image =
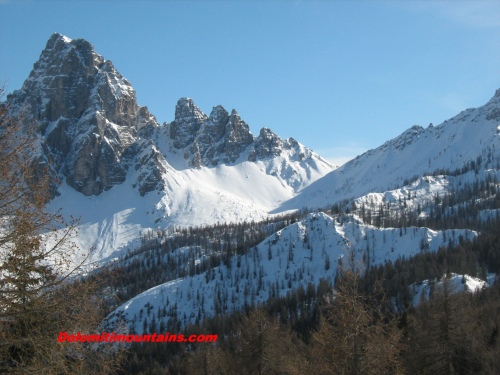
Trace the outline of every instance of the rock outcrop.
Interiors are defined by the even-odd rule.
[[[285,150],[301,160],[312,155],[311,151],[301,146],[292,138],[283,140],[268,128],[262,128],[258,137],[254,137],[250,131],[248,126],[234,109],[230,113],[220,105],[214,107],[208,117],[195,104],[191,99],[183,98],[178,101],[176,108],[176,118],[170,125],[170,135],[175,149],[182,150],[184,159],[188,161],[189,165],[196,168],[203,166],[209,167],[221,164],[230,164],[246,160],[251,161],[264,160],[282,155]]]

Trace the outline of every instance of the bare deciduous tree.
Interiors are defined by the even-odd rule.
[[[313,338],[310,365],[312,371],[321,374],[399,374],[404,373],[401,357],[401,334],[397,327],[395,319],[388,317],[379,303],[359,293],[360,271],[352,266],[348,268],[340,268],[340,276],[335,286],[335,292],[329,301],[324,315],[321,320],[319,329],[313,333]]]

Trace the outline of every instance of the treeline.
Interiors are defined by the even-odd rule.
[[[444,275],[448,275],[452,273],[463,275],[470,275],[486,281],[488,274],[500,274],[500,231],[500,220],[492,220],[479,236],[471,241],[462,241],[456,246],[441,247],[437,252],[425,252],[408,259],[398,259],[394,263],[388,262],[383,265],[367,268],[362,282],[363,292],[367,294],[373,293],[376,285],[382,284],[385,293],[393,298],[398,309],[404,309],[410,305],[413,297],[409,286],[425,280],[438,280]]]
[[[257,222],[227,223],[203,226],[181,227],[169,227],[165,229],[149,230],[142,233],[140,247],[130,251],[116,263],[123,272],[120,288],[122,297],[126,298],[164,282],[189,275],[199,274],[230,259],[234,255],[242,255],[273,233],[301,219],[312,211],[304,208],[294,213]],[[460,187],[442,196],[436,194],[431,198],[416,205],[408,203],[417,198],[410,191],[407,197],[403,197],[396,201],[389,201],[378,204],[371,202],[357,206],[353,200],[343,201],[321,211],[333,216],[348,213],[353,213],[359,216],[365,224],[373,225],[379,228],[389,228],[427,227],[438,230],[460,228],[480,230],[487,226],[490,220],[496,220],[500,214],[500,188],[495,174],[486,173],[484,178],[462,183]],[[480,218],[480,211],[499,210],[488,217]],[[478,164],[472,163],[471,169]]]
[[[150,288],[174,279],[200,274],[229,261],[234,255],[242,255],[273,233],[303,218],[311,211],[304,209],[295,213],[259,222],[246,222],[231,224],[218,224],[207,226],[185,227],[171,227],[159,230],[150,230],[142,234],[140,247],[128,253],[115,264],[120,274],[114,287],[119,302],[123,302]],[[367,224],[382,228],[394,227],[404,230],[410,227],[427,227],[438,230],[458,228],[467,228],[481,231],[495,224],[500,215],[500,193],[497,180],[493,175],[487,174],[484,179],[462,184],[461,188],[441,197],[437,195],[427,201],[414,207],[406,202],[415,198],[410,195],[394,202],[387,202],[377,205],[364,204],[357,207],[353,201],[344,201],[324,210],[329,215],[337,215],[346,213],[355,213]],[[480,218],[480,211],[497,210],[498,213],[485,218]],[[492,253],[491,258],[497,257]]]

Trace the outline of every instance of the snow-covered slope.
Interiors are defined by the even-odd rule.
[[[174,329],[220,313],[228,313],[249,305],[262,303],[275,296],[283,296],[301,286],[306,290],[309,283],[316,287],[321,279],[333,282],[340,261],[347,265],[348,258],[352,253],[358,266],[382,264],[387,261],[393,261],[403,256],[407,257],[426,251],[435,251],[441,246],[450,242],[456,244],[460,238],[471,239],[478,235],[473,231],[461,230],[434,231],[427,228],[417,228],[411,227],[404,230],[391,228],[379,229],[364,224],[355,216],[349,215],[335,219],[323,213],[314,213],[272,235],[244,255],[234,256],[227,266],[223,264],[202,274],[175,280],[159,285],[136,296],[115,310],[107,319],[108,328],[116,328],[123,319],[128,328],[141,333],[145,317],[149,323],[154,318],[158,325],[162,320],[168,329]]]
[[[500,89],[484,107],[467,110],[438,126],[425,128],[415,126],[378,148],[367,152],[336,170],[322,158],[292,138],[282,140],[268,128],[261,129],[258,136],[253,135],[236,110],[228,111],[221,106],[215,106],[209,115],[204,114],[190,98],[182,98],[177,102],[173,122],[159,124],[147,108],[137,105],[134,88],[115,68],[112,63],[95,52],[91,44],[83,40],[73,40],[55,33],[49,40],[33,70],[21,89],[8,96],[12,116],[24,112],[27,127],[34,127],[43,141],[37,157],[43,162],[51,160],[52,173],[63,180],[59,195],[50,202],[49,210],[63,209],[63,215],[80,217],[78,244],[83,251],[96,248],[92,260],[101,260],[115,256],[114,252],[135,246],[142,231],[148,228],[259,220],[269,215],[307,207],[322,207],[347,198],[357,198],[357,204],[404,199],[409,192],[406,204],[415,205],[437,193],[446,193],[466,180],[445,175],[460,169],[470,180],[487,173],[498,174],[500,142]],[[423,174],[440,171],[440,176],[420,178]]]
[[[390,205],[406,212],[418,212],[421,218],[428,215],[429,208],[435,204],[436,198],[442,198],[446,196],[454,194],[462,189],[466,186],[474,186],[475,182],[494,181],[500,181],[500,169],[485,169],[475,172],[473,170],[456,176],[450,175],[442,175],[419,177],[414,181],[400,188],[395,189],[382,192],[372,192],[354,199],[353,202],[358,209],[362,207],[376,212],[381,205]],[[482,220],[496,216],[496,211],[489,210],[479,215]],[[476,198],[477,203],[481,202],[481,198]],[[457,207],[452,207],[448,209],[454,209]]]
[[[374,192],[382,193],[406,185],[416,177],[437,172],[442,175],[451,173],[456,174],[469,169],[476,171],[494,168],[498,170],[500,165],[500,88],[488,103],[481,107],[467,110],[437,126],[421,127],[416,125],[379,147],[362,154],[303,190],[300,195],[284,203],[277,211],[299,207],[322,207],[346,199],[355,198]]]
[[[413,306],[417,306],[422,300],[428,300],[433,292],[439,289],[443,291],[444,283],[445,282],[449,283],[447,287],[450,293],[454,293],[467,292],[476,293],[489,286],[489,283],[478,278],[467,275],[460,275],[453,273],[448,277],[445,276],[439,280],[425,280],[421,282],[410,285],[410,290],[413,295]],[[492,276],[490,280],[494,281],[494,276]]]
[[[147,108],[137,105],[134,88],[115,68],[112,63],[96,53],[90,43],[55,34],[49,40],[33,70],[21,89],[8,96],[10,116],[24,115],[25,127],[36,131],[41,144],[34,157],[40,166],[50,162],[50,173],[64,181],[47,207],[51,212],[62,208],[62,215],[80,217],[76,243],[83,252],[74,250],[77,263],[89,249],[96,249],[89,261],[105,262],[138,245],[141,233],[151,228],[185,227],[226,222],[258,221],[269,216],[303,208],[323,207],[348,199],[358,208],[397,210],[427,215],[425,204],[479,181],[497,185],[500,175],[500,89],[485,106],[467,110],[438,126],[414,126],[376,149],[368,151],[338,169],[292,138],[283,139],[265,127],[255,137],[236,110],[228,111],[219,105],[205,115],[190,98],[180,98],[175,107],[175,118],[169,123],[160,124]],[[428,251],[435,251],[442,245],[456,244],[460,239],[472,239],[478,233],[461,229],[442,231],[412,227],[380,229],[364,223],[355,215],[341,215],[334,218],[318,211],[272,235],[255,247],[206,272],[158,285],[129,300],[108,317],[106,324],[115,329],[123,318],[130,329],[141,333],[146,319],[175,329],[208,317],[260,303],[310,285],[317,287],[321,279],[333,282],[338,266],[352,254],[356,263],[371,266]],[[484,210],[473,213],[482,220],[499,215],[496,205],[483,205]],[[459,211],[463,201],[447,205],[445,215]],[[176,248],[171,251],[191,253],[191,248]],[[496,198],[491,194],[474,200]],[[200,264],[207,259],[194,259]]]
[[[65,185],[60,188],[61,195],[53,199],[49,205],[49,210],[56,210],[62,207],[64,214],[79,217],[79,233],[76,243],[83,249],[95,248],[91,261],[104,260],[118,251],[137,245],[141,232],[149,228],[165,228],[169,226],[190,226],[229,222],[257,221],[267,218],[269,210],[295,195],[294,189],[283,183],[276,177],[264,172],[268,166],[265,162],[251,162],[245,161],[232,166],[223,165],[207,168],[177,170],[169,166],[162,178],[164,182],[164,190],[151,192],[143,196],[133,187],[135,171],[130,171],[125,182],[97,196],[85,196]],[[272,159],[269,164],[276,162]]]
[[[98,195],[82,195],[64,183],[59,189],[60,195],[52,200],[49,206],[50,211],[62,208],[63,215],[80,217],[80,231],[76,242],[84,249],[96,247],[91,260],[103,260],[118,250],[123,250],[135,244],[142,230],[148,228],[167,227],[171,225],[192,226],[228,222],[257,221],[269,217],[269,212],[296,195],[304,188],[333,169],[331,165],[310,150],[293,140],[283,141],[276,137],[285,147],[278,147],[278,152],[255,157],[255,153],[262,141],[262,136],[255,137],[253,143],[244,149],[236,160],[209,166],[192,166],[190,157],[185,158],[186,150],[176,150],[170,137],[168,124],[153,130],[147,144],[141,143],[141,150],[133,160],[133,166],[128,169],[124,182]]]

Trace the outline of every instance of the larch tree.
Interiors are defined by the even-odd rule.
[[[436,286],[433,293],[428,301],[423,299],[413,315],[412,323],[410,327],[411,336],[410,345],[415,349],[407,354],[408,367],[411,373],[454,374],[461,374],[482,373],[485,361],[486,347],[484,340],[481,336],[482,330],[482,322],[474,296],[463,292],[458,292],[449,279],[445,275],[441,284]]]
[[[396,319],[387,315],[381,303],[374,300],[360,293],[360,271],[351,264],[346,268],[339,267],[340,276],[336,282],[334,292],[327,301],[326,307],[320,321],[319,329],[312,333],[312,349],[309,363],[311,372],[322,374],[343,374],[347,375],[374,374],[400,374],[404,372],[401,354],[402,350],[401,334],[397,327]]]

